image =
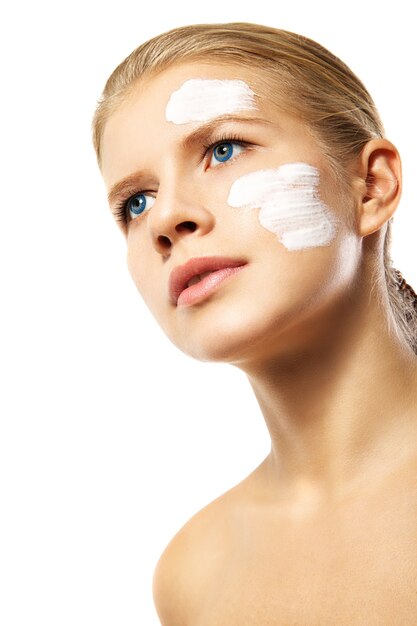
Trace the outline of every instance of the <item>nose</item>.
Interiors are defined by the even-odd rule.
[[[148,222],[153,245],[160,254],[165,255],[170,253],[174,244],[179,242],[184,236],[202,236],[212,230],[215,221],[213,213],[204,207],[198,193],[193,193],[189,187],[187,192],[185,187],[168,190],[160,186],[156,200],[149,213]]]

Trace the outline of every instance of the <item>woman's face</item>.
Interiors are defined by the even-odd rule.
[[[343,198],[336,188],[334,177],[315,139],[303,122],[281,111],[267,99],[255,71],[243,67],[188,62],[169,68],[156,76],[141,81],[134,92],[108,120],[102,137],[102,173],[110,198],[110,207],[115,213],[117,203],[124,202],[125,221],[119,224],[126,236],[128,268],[135,284],[146,304],[170,340],[185,353],[197,359],[238,363],[277,354],[307,336],[313,320],[324,328],[333,303],[347,288],[359,263],[359,238],[349,228],[348,212],[354,210],[351,198]],[[210,291],[192,301],[173,301],[169,291],[170,273],[193,258],[213,256],[237,260],[244,265]],[[130,181],[123,186],[118,183],[129,177]],[[123,193],[115,199],[115,190]]]

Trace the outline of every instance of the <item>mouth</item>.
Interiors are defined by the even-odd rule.
[[[227,278],[241,269],[247,264],[246,260],[227,257],[197,257],[191,259],[186,263],[175,268],[171,273],[169,280],[169,293],[171,302],[176,305],[189,304],[201,299],[213,291],[213,289]]]
[[[189,306],[202,301],[217,289],[217,287],[227,279],[242,270],[244,265],[236,267],[230,267],[210,272],[206,272],[199,277],[199,276],[194,277],[190,280],[188,285],[180,294],[177,301],[177,306]]]
[[[207,271],[202,274],[194,276],[187,282],[186,287],[187,288],[195,284],[197,284],[207,276],[213,273],[215,271]]]

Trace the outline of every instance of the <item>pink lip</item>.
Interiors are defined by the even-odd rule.
[[[187,263],[176,267],[171,273],[169,280],[169,293],[171,302],[176,305],[189,305],[201,300],[213,292],[216,287],[224,280],[241,269],[246,265],[247,261],[240,259],[236,259],[224,257],[198,257],[190,259]],[[211,270],[212,273],[199,282],[187,288],[188,281],[195,276],[203,273]]]
[[[217,286],[230,276],[239,272],[245,266],[240,266],[238,267],[221,269],[214,272],[207,276],[198,283],[187,288],[181,292],[177,302],[177,306],[186,306],[194,304],[202,300],[215,290]]]

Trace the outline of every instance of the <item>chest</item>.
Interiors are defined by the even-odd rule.
[[[195,626],[335,626],[375,626],[400,624],[417,625],[417,508],[413,502],[395,500],[375,509],[364,502],[342,512],[312,518],[309,522],[277,518],[270,518],[248,511],[243,514],[230,537],[224,557],[209,582]]]

